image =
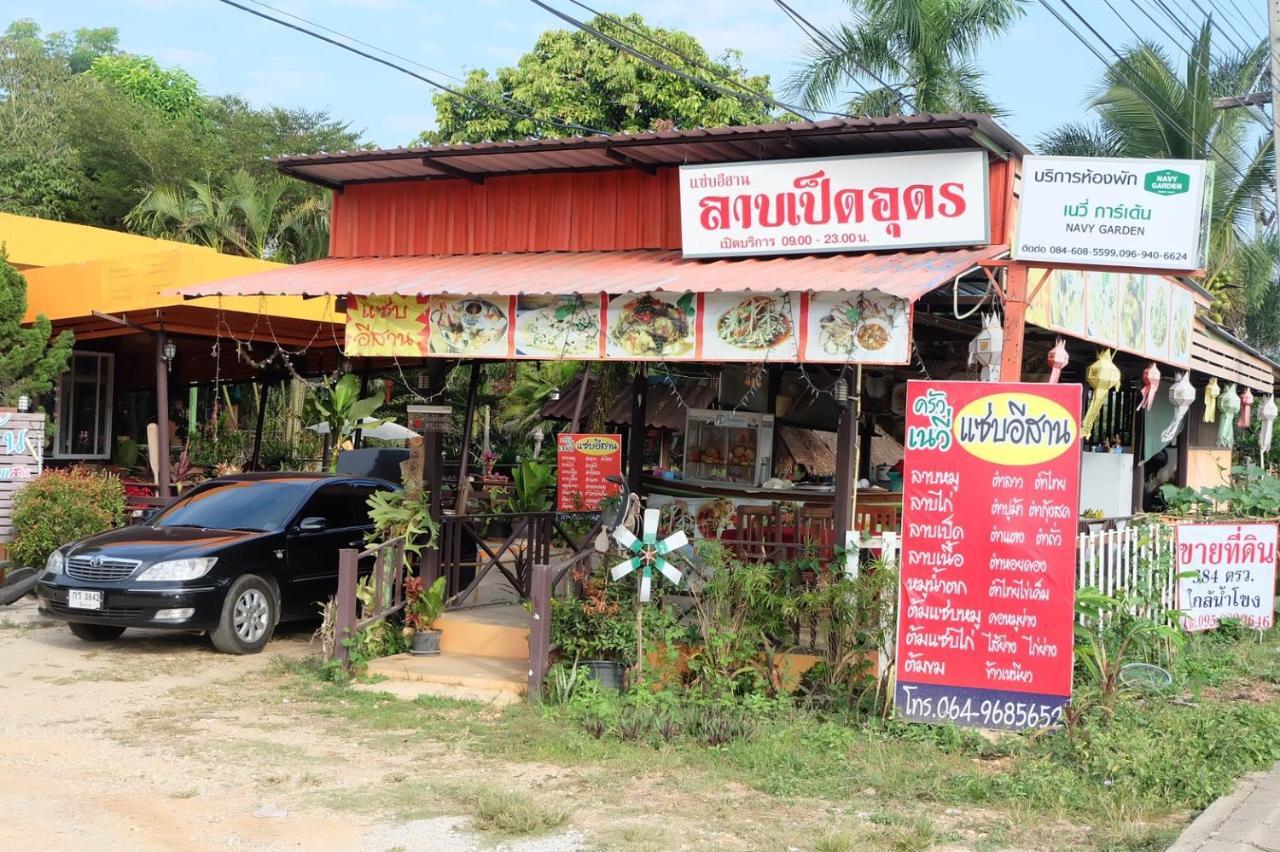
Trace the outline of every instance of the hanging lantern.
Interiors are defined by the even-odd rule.
[[[1217,406],[1217,401],[1221,391],[1216,378],[1212,378],[1206,386],[1204,392],[1204,410],[1203,421],[1209,423],[1215,422]]]
[[[1081,436],[1087,436],[1092,432],[1110,391],[1119,389],[1122,376],[1113,361],[1114,351],[1105,349],[1100,352],[1097,360],[1089,366],[1086,376],[1088,384],[1094,391],[1087,411],[1081,423]]]
[[[1067,365],[1069,361],[1069,356],[1066,349],[1064,338],[1058,338],[1055,343],[1054,347],[1049,352],[1047,360],[1051,371],[1048,383],[1058,383],[1062,371]]]
[[[1235,420],[1242,407],[1235,383],[1230,383],[1220,395],[1218,401],[1218,446],[1229,449],[1234,447],[1234,438]]]
[[[1161,375],[1156,362],[1151,362],[1143,372],[1143,387],[1138,410],[1151,410],[1158,391]]]
[[[1274,423],[1280,410],[1277,405],[1273,394],[1265,397],[1259,412],[1260,427],[1258,440],[1259,444],[1259,460],[1261,465],[1265,466],[1265,456],[1271,445]]]
[[[1250,388],[1246,387],[1240,395],[1241,408],[1239,418],[1237,425],[1240,429],[1248,429],[1251,423],[1251,411],[1254,398]]]
[[[969,344],[968,366],[972,368],[976,366],[980,367],[979,381],[999,381],[1000,363],[1003,346],[1003,329],[999,317],[994,313],[982,314],[982,329]]]
[[[1174,416],[1172,421],[1160,436],[1162,442],[1167,445],[1172,442],[1177,435],[1185,417],[1196,397],[1195,389],[1190,380],[1188,372],[1182,372],[1169,388],[1169,399],[1174,408]]]

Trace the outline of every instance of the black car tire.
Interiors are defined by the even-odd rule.
[[[72,634],[83,641],[96,642],[112,641],[120,637],[125,631],[125,627],[77,622],[69,622],[68,626]]]
[[[218,627],[211,633],[212,643],[219,652],[238,655],[259,653],[269,641],[279,620],[279,596],[273,584],[257,575],[246,574],[233,583],[225,598]]]

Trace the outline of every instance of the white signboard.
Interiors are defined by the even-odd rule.
[[[1179,608],[1183,613],[1183,628],[1192,631],[1216,628],[1221,619],[1235,619],[1254,629],[1269,629],[1274,623],[1277,544],[1277,525],[1273,523],[1182,524],[1176,527],[1175,561],[1179,582]]]
[[[931,152],[682,166],[679,173],[683,255],[693,257],[826,253],[987,244],[989,240],[987,158],[982,150]]]
[[[1013,255],[1017,260],[1190,271],[1203,267],[1208,216],[1207,162],[1200,160],[1172,160],[1028,156],[1023,161],[1021,197]]]
[[[44,415],[39,413],[21,413],[14,411],[0,411],[0,542],[10,541],[12,534],[11,519],[13,498],[17,491],[42,472],[43,459]]]

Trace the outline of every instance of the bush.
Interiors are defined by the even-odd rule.
[[[67,470],[47,470],[17,493],[14,500],[13,515],[14,541],[10,549],[12,559],[17,565],[41,568],[53,552],[64,545],[123,524],[125,517],[125,494],[121,481],[115,476],[78,467]]]

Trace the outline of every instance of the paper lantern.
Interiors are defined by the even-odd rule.
[[[1217,401],[1221,391],[1216,378],[1212,378],[1206,386],[1204,392],[1204,408],[1203,421],[1209,423],[1215,422],[1217,407]]]
[[[1122,376],[1113,361],[1114,351],[1105,349],[1100,352],[1097,360],[1089,366],[1086,376],[1088,384],[1094,391],[1087,411],[1081,423],[1081,437],[1088,435],[1092,432],[1110,391],[1119,389]]]
[[[1069,356],[1066,349],[1064,338],[1058,338],[1054,346],[1050,351],[1047,360],[1051,371],[1048,383],[1058,383],[1062,370],[1069,364]]]
[[[1242,429],[1248,429],[1251,423],[1251,411],[1254,398],[1250,388],[1246,387],[1240,395],[1241,408],[1237,426]]]
[[[1172,421],[1160,436],[1162,442],[1169,445],[1177,435],[1185,417],[1196,398],[1195,388],[1191,383],[1188,372],[1182,372],[1169,387],[1169,399],[1174,408],[1174,416]]]
[[[980,381],[999,381],[1000,365],[1003,343],[1003,330],[999,317],[994,313],[982,315],[981,319],[983,328],[969,344],[969,353],[968,364],[970,368],[980,366]]]
[[[1155,362],[1151,362],[1142,374],[1143,386],[1138,410],[1150,410],[1154,404],[1154,400],[1158,391],[1161,378],[1159,369]]]
[[[1241,402],[1237,392],[1235,383],[1230,383],[1220,395],[1218,401],[1218,446],[1229,449],[1234,446],[1235,419],[1241,408]]]
[[[1260,464],[1265,465],[1265,455],[1269,451],[1271,443],[1274,423],[1280,410],[1278,410],[1274,395],[1267,395],[1261,405],[1258,416],[1260,423],[1259,436]]]

